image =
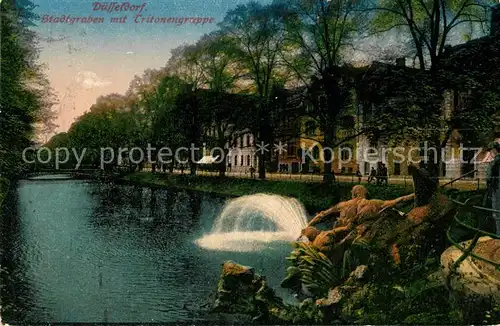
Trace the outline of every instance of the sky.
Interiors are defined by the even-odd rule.
[[[57,132],[67,131],[76,118],[89,109],[98,96],[113,93],[125,93],[134,75],[141,75],[145,69],[164,67],[169,58],[172,49],[184,43],[194,43],[204,34],[217,29],[217,23],[223,19],[227,11],[249,0],[176,0],[128,1],[130,5],[141,6],[145,3],[143,18],[152,15],[162,17],[214,17],[213,22],[202,25],[186,24],[178,26],[174,24],[161,24],[135,23],[134,18],[139,12],[126,11],[109,13],[105,11],[94,11],[93,0],[32,0],[37,7],[35,11],[42,19],[44,15],[60,17],[64,15],[72,17],[104,17],[104,23],[76,23],[72,24],[38,21],[33,29],[40,35],[40,62],[46,65],[46,73],[59,98],[59,103],[56,108],[59,117],[56,122],[59,126]],[[128,16],[126,23],[110,23],[110,17],[118,17]],[[260,0],[263,4],[268,1]],[[118,1],[118,4],[127,3]]]
[[[88,110],[99,96],[114,93],[125,93],[134,75],[142,75],[145,69],[155,69],[164,67],[170,56],[170,51],[184,43],[194,43],[204,34],[217,29],[217,23],[221,21],[227,12],[240,4],[246,3],[250,0],[131,0],[127,2],[115,1],[120,5],[126,3],[138,7],[144,4],[144,10],[140,14],[144,17],[151,15],[159,17],[201,17],[214,18],[212,23],[200,24],[165,24],[135,23],[134,19],[138,12],[126,11],[109,13],[105,11],[94,11],[95,0],[31,0],[37,7],[35,11],[42,18],[33,29],[39,34],[41,52],[40,61],[46,65],[46,73],[59,98],[59,104],[55,107],[58,114],[58,132],[67,131],[76,118]],[[383,52],[388,49],[392,52],[403,53],[401,36],[397,32],[377,39],[362,41],[363,48],[356,50],[354,57],[360,56],[364,52]],[[45,15],[59,18],[64,15],[72,17],[104,17],[104,23],[76,23],[72,24],[42,21]],[[111,17],[119,18],[127,16],[127,22],[123,23],[110,22]],[[268,3],[272,0],[256,0],[264,4]],[[104,4],[111,2],[98,2]]]

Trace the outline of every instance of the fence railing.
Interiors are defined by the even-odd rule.
[[[474,237],[466,247],[462,246],[457,240],[452,237],[451,226],[447,229],[447,238],[455,247],[462,251],[462,255],[454,262],[450,269],[453,272],[449,274],[448,282],[450,282],[451,275],[455,272],[462,262],[470,256],[493,266],[498,270],[500,270],[500,262],[491,261],[491,260],[474,253],[474,249],[481,237],[487,236],[493,239],[500,239],[499,235],[486,231],[482,228],[487,220],[492,217],[491,213],[500,213],[500,211],[484,207],[471,204],[471,201],[479,197],[469,197],[465,202],[461,202],[455,199],[451,198],[450,199],[458,208],[453,219],[459,226],[475,233]],[[475,227],[469,224],[460,218],[464,212],[472,213],[480,221],[479,227]]]

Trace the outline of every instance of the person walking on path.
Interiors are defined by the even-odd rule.
[[[376,175],[376,169],[375,171],[374,167],[371,167],[370,175],[369,176],[367,182],[370,183],[375,179]]]
[[[362,175],[359,169],[359,166],[358,166],[356,171],[356,175],[358,179],[358,183],[361,183],[362,177]]]
[[[387,167],[383,162],[382,165],[381,171],[382,175],[382,178],[381,182],[385,184],[386,185],[388,185],[388,171]]]
[[[377,185],[381,185],[383,176],[383,171],[382,162],[378,162],[377,166],[376,177],[376,183]]]
[[[255,169],[252,165],[249,170],[250,172],[251,179],[255,179],[254,178]]]

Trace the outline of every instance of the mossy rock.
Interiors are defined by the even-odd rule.
[[[274,291],[269,287],[265,278],[256,273],[253,268],[241,265],[231,261],[227,261],[222,264],[220,277],[217,287],[216,300],[213,308],[213,312],[249,314],[247,315],[257,316],[261,315],[266,317],[271,315],[284,307],[282,299],[276,296]]]

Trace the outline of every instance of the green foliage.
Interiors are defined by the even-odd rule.
[[[288,306],[287,309],[284,309],[279,312],[278,316],[281,320],[289,323],[298,324],[308,325],[315,324],[321,324],[324,319],[324,314],[322,310],[318,308],[318,307],[312,299],[306,299],[298,305]]]
[[[324,1],[316,0],[309,1],[305,0],[286,1],[286,10],[283,16],[286,40],[283,56],[287,67],[294,72],[297,78],[307,83],[311,75],[321,75],[330,68],[339,65],[352,40],[357,37],[362,30],[363,23],[366,22],[366,15],[358,11],[360,3],[355,1],[343,0]]]
[[[498,304],[494,304],[491,310],[486,310],[484,314],[484,319],[481,323],[488,325],[498,324],[500,320],[500,305]]]
[[[444,52],[446,43],[450,42],[452,33],[460,31],[464,34],[477,34],[477,30],[481,35],[482,27],[486,24],[488,19],[486,7],[495,1],[454,0],[442,1],[426,1],[412,0],[408,1],[396,0],[383,0],[372,4],[369,8],[374,14],[370,29],[374,33],[383,33],[394,30],[404,33],[412,42],[413,51],[420,61],[420,69],[437,69]]]
[[[50,124],[53,118],[51,111],[53,100],[53,95],[46,78],[41,67],[36,61],[38,54],[36,35],[26,27],[29,22],[35,16],[31,10],[35,7],[31,1],[15,1],[7,0],[0,3],[1,18],[1,48],[0,87],[2,95],[0,99],[0,124],[1,128],[0,145],[0,173],[5,177],[9,178],[21,172],[24,167],[21,159],[22,151],[31,144],[34,134],[34,124],[41,122],[42,123]]]
[[[333,264],[329,258],[309,245],[301,242],[297,242],[293,244],[295,248],[287,259],[292,264],[287,270],[288,274],[284,282],[294,277],[299,277],[301,283],[316,297],[326,296],[329,290],[334,284],[338,283],[340,278],[337,274]]]

